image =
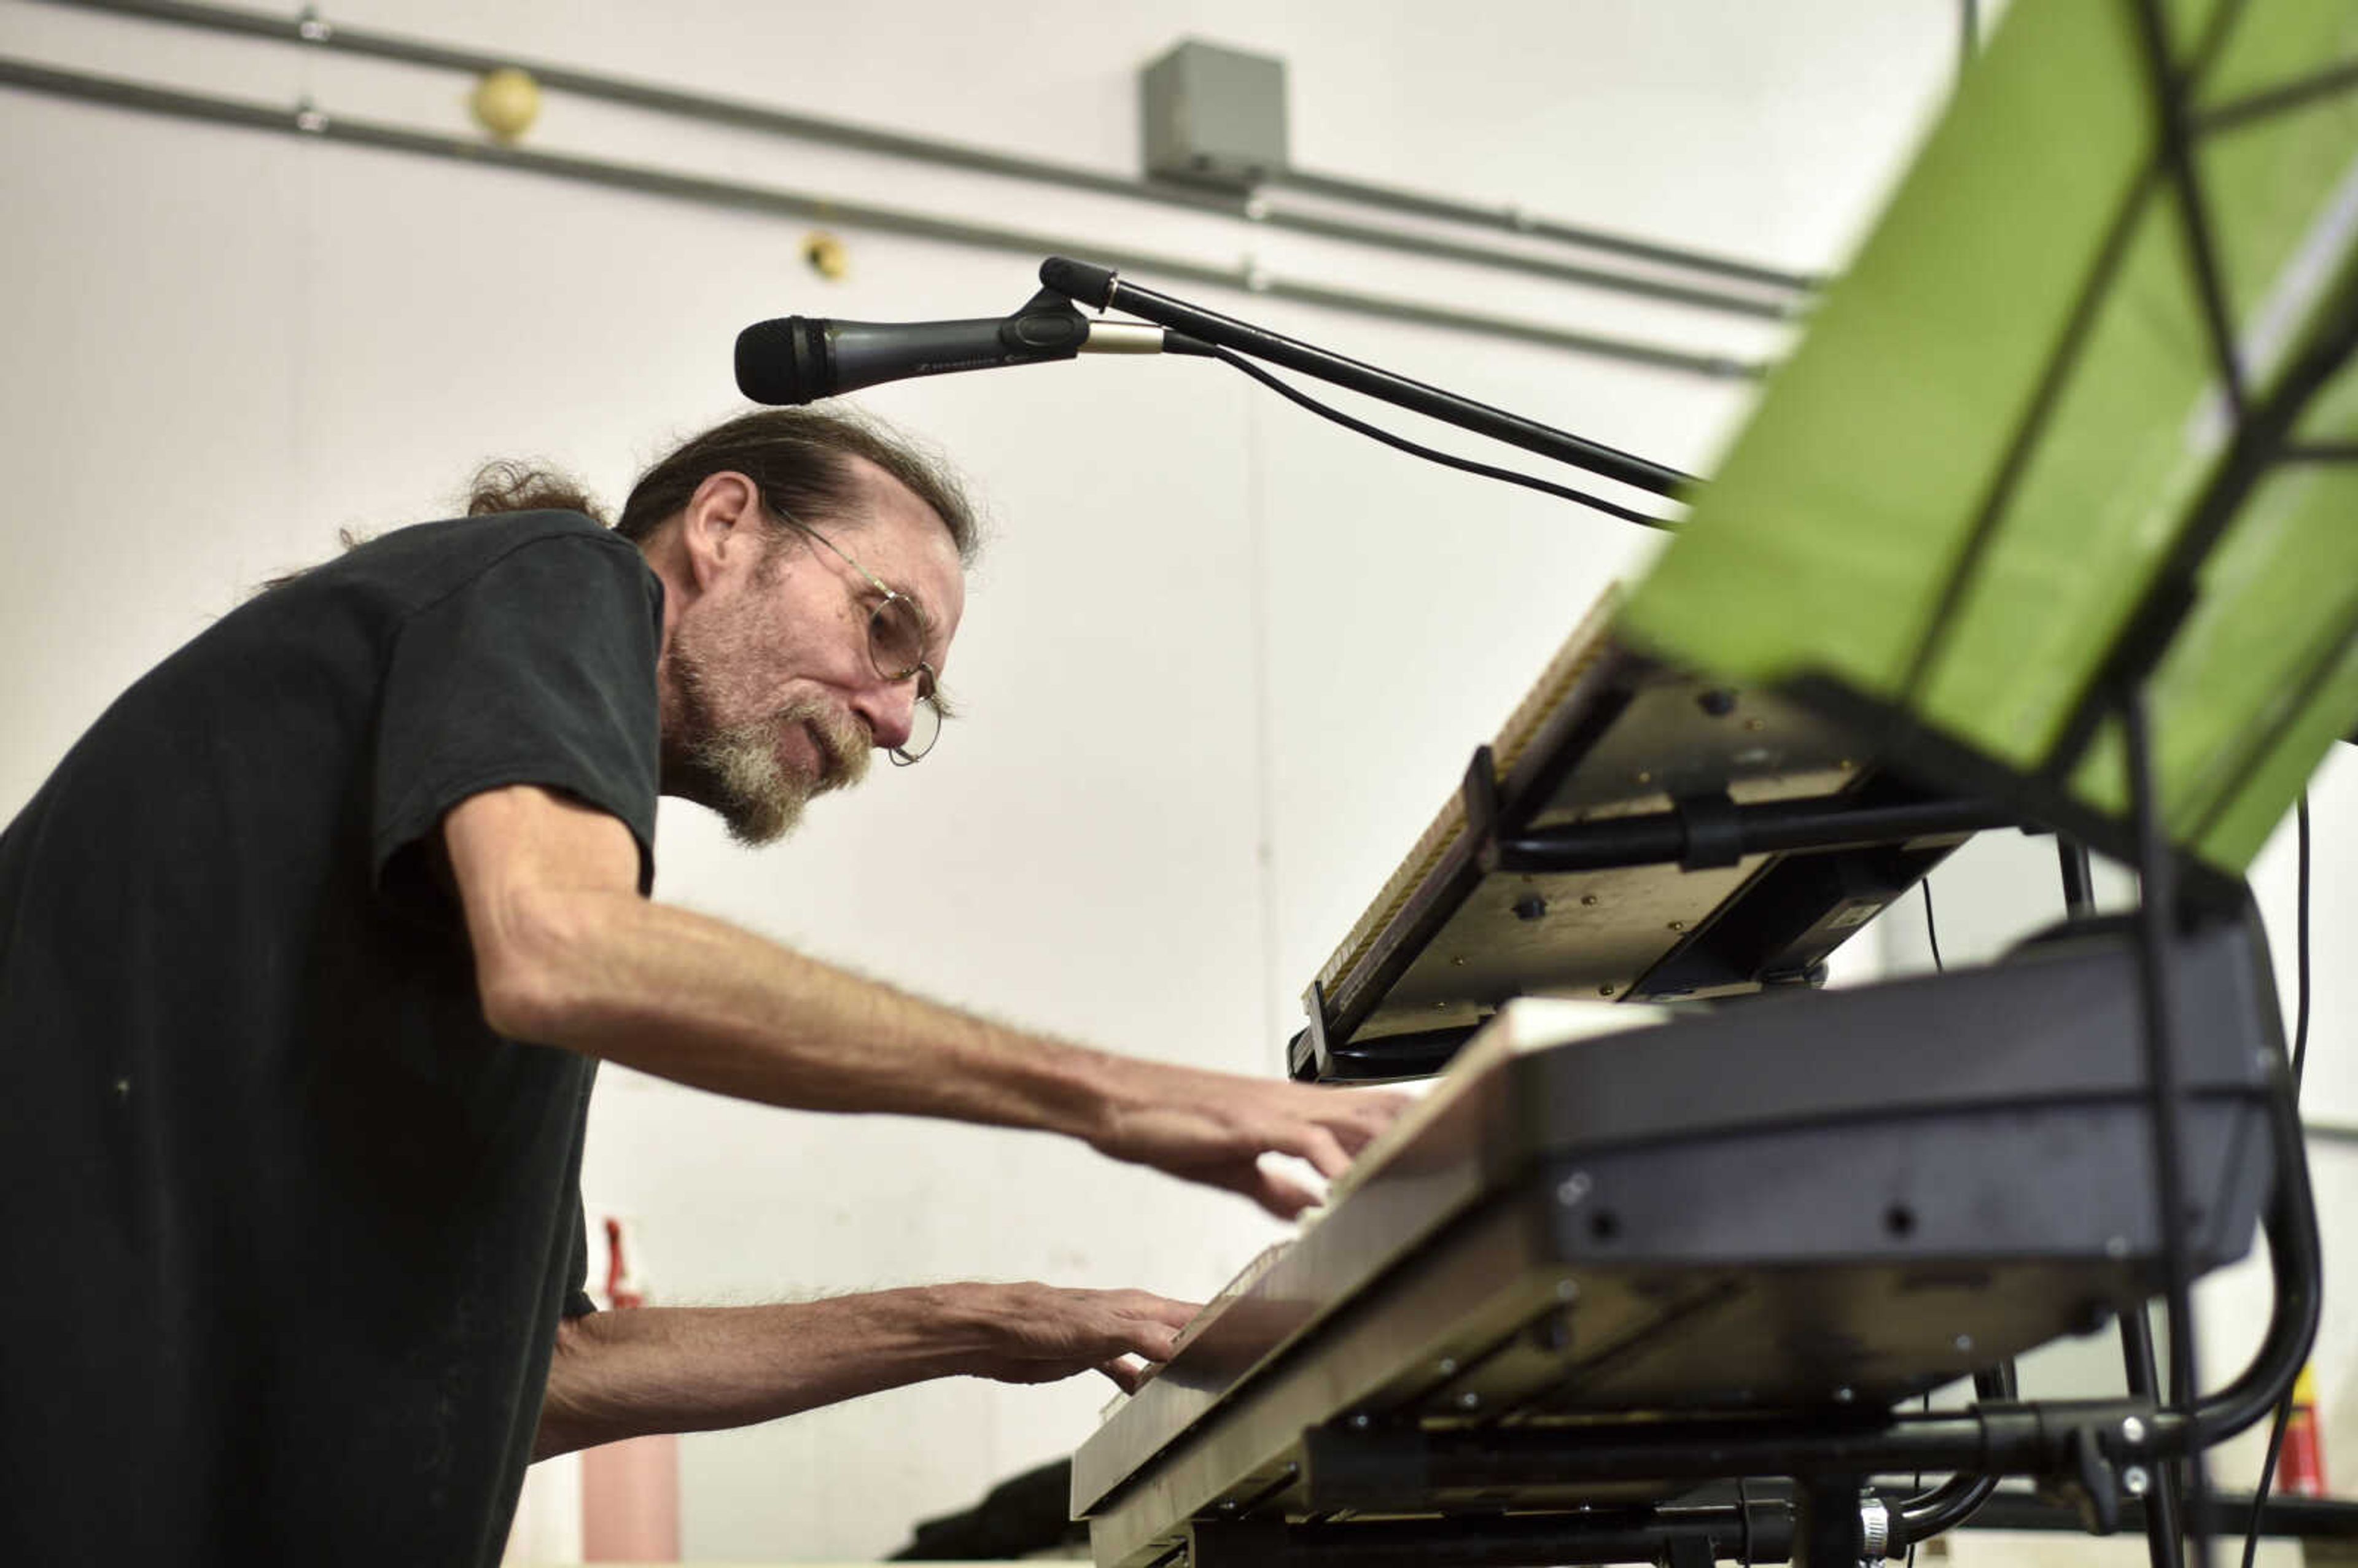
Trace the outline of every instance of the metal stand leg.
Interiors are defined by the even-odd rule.
[[[2180,1476],[2176,1465],[2166,1462],[2154,1465],[2151,1489],[2146,1496],[2144,1511],[2152,1568],[2181,1568],[2183,1557]],[[2158,1364],[2147,1309],[2141,1305],[2121,1316],[2120,1328],[2127,1385],[2132,1395],[2159,1402]]]
[[[2057,841],[2067,913],[2073,919],[2084,918],[2094,911],[2090,852],[2083,844],[2059,834]]]
[[[2152,1568],[2182,1568],[2181,1508],[2176,1466],[2165,1464],[2154,1466],[2152,1488],[2143,1499]],[[2142,1306],[2122,1315],[2119,1325],[2127,1390],[2134,1396],[2161,1403],[2156,1351],[2148,1315]],[[2066,836],[2058,835],[2058,851],[2067,912],[2075,920],[2093,914],[2092,870],[2088,848]]]

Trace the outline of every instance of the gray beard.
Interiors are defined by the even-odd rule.
[[[734,841],[753,849],[775,843],[796,828],[811,798],[862,781],[870,762],[869,737],[861,727],[810,699],[799,699],[762,719],[721,728],[710,723],[709,702],[701,670],[692,659],[677,660],[682,714],[688,738],[676,755],[676,792],[716,811]],[[806,724],[818,738],[823,764],[817,779],[800,777],[779,763],[775,745],[783,729]]]
[[[700,737],[690,748],[689,762],[702,787],[701,799],[719,813],[732,840],[755,849],[779,841],[797,827],[817,786],[789,773],[778,763],[772,746],[776,726],[757,721]]]

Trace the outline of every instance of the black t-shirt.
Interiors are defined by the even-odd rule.
[[[662,588],[634,547],[575,514],[540,513],[425,524],[389,535],[239,607],[132,687],[81,740],[0,840],[0,1541],[13,1562],[466,1563],[497,1561],[529,1451],[559,1314],[584,1309],[578,1173],[592,1063],[572,1054],[497,1038],[482,1021],[462,918],[429,850],[441,816],[473,793],[521,782],[554,787],[622,819],[640,843],[642,893],[652,877]]]

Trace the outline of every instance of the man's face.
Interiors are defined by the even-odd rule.
[[[752,845],[771,843],[793,828],[810,797],[862,779],[874,749],[897,747],[909,737],[917,681],[888,681],[870,655],[868,622],[881,595],[849,562],[795,530],[776,531],[750,511],[706,551],[706,574],[698,594],[676,617],[664,669],[664,789],[719,811],[735,839]],[[954,543],[935,513],[884,471],[860,461],[863,500],[852,517],[805,520],[882,581],[915,602],[929,622],[925,658],[940,672],[963,609],[963,576]]]

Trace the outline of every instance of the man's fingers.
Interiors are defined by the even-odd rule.
[[[1121,1336],[1129,1350],[1150,1361],[1167,1361],[1175,1351],[1179,1327],[1158,1322],[1125,1325],[1126,1331]]]
[[[1290,1221],[1320,1202],[1318,1195],[1291,1179],[1255,1166],[1251,1183],[1244,1190],[1274,1217]]]
[[[1323,1176],[1331,1181],[1340,1176],[1351,1162],[1351,1158],[1333,1131],[1322,1126],[1313,1125],[1288,1148],[1282,1151],[1307,1160]]]
[[[1072,1292],[1075,1326],[1095,1335],[1104,1350],[1134,1355],[1151,1362],[1167,1361],[1174,1352],[1181,1329],[1201,1310],[1199,1306],[1137,1290]]]
[[[1203,1303],[1178,1301],[1142,1292],[1134,1292],[1136,1299],[1125,1304],[1126,1310],[1176,1330],[1184,1329],[1203,1309]]]
[[[1125,1358],[1117,1358],[1098,1365],[1096,1369],[1109,1378],[1125,1393],[1135,1393],[1144,1380],[1142,1368]]]
[[[1355,1153],[1379,1136],[1415,1101],[1413,1098],[1390,1091],[1338,1091],[1337,1099],[1347,1098],[1348,1115],[1331,1123],[1338,1138]]]

